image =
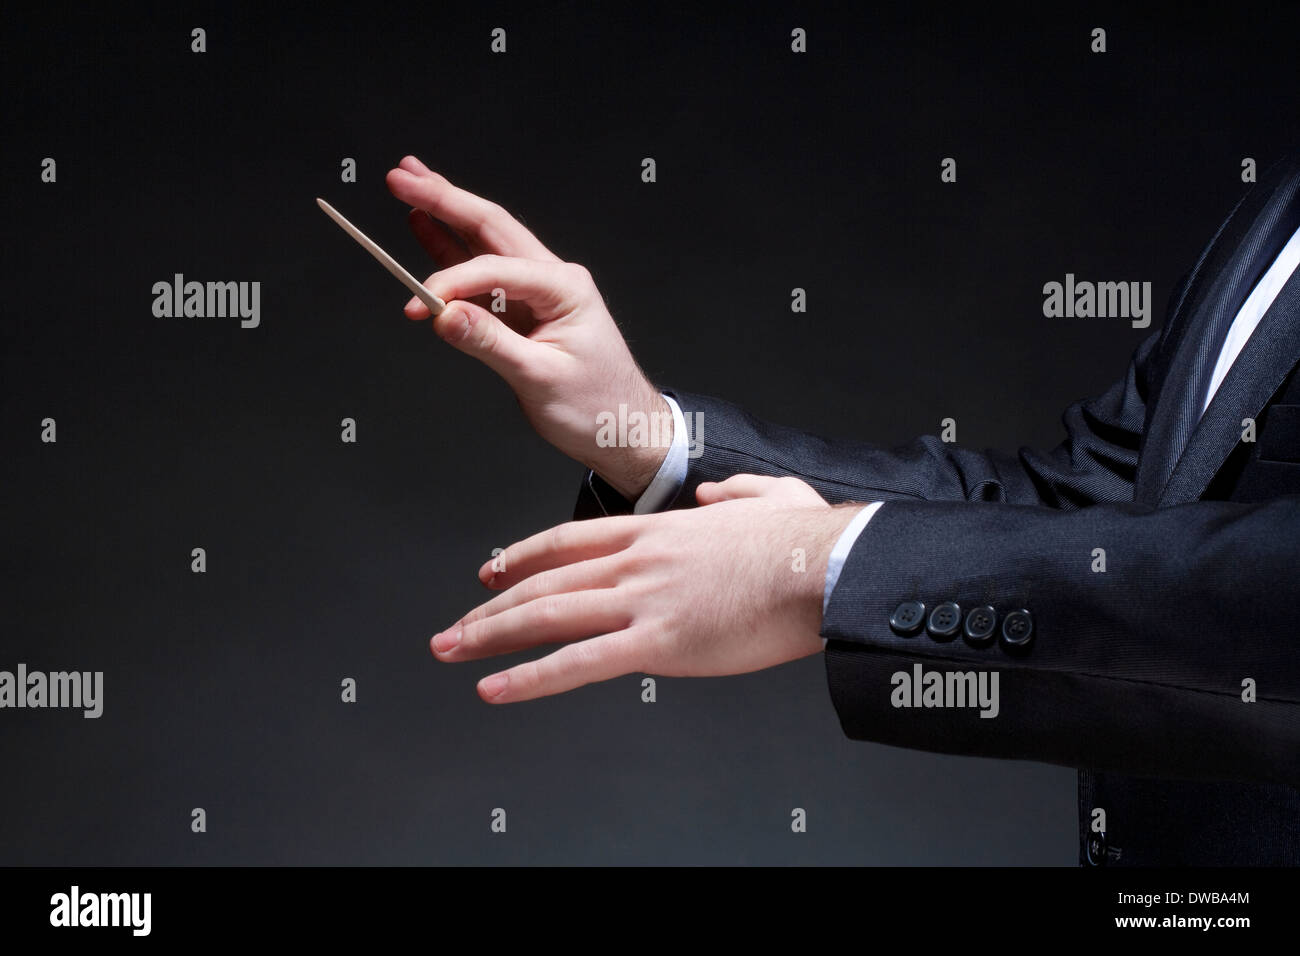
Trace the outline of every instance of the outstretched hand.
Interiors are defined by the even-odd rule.
[[[477,688],[484,701],[500,703],[528,700],[631,673],[671,676],[721,676],[763,669],[819,652],[825,570],[832,546],[860,506],[829,507],[812,488],[796,479],[740,475],[718,484],[700,485],[696,498],[704,507],[640,516],[617,516],[563,524],[510,546],[479,569],[480,581],[500,593],[431,639],[433,653],[444,662],[461,662],[552,644],[564,644],[547,655],[483,678]]]

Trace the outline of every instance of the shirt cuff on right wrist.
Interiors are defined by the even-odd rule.
[[[633,513],[638,515],[653,513],[661,510],[673,500],[685,482],[689,463],[685,420],[678,404],[672,397],[665,394],[664,397],[670,408],[673,416],[673,438],[667,454],[654,478],[635,503]],[[658,429],[651,429],[651,434],[658,434]]]

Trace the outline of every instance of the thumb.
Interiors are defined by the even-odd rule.
[[[433,321],[433,327],[438,336],[460,351],[477,358],[512,385],[534,365],[538,357],[539,346],[513,330],[492,313],[472,303],[453,299]]]
[[[697,502],[701,505],[713,504],[718,502],[743,498],[772,497],[786,497],[792,491],[786,479],[748,474],[739,474],[731,477],[720,483],[708,482],[700,484],[696,490]]]

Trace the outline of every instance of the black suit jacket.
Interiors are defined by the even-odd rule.
[[[1092,864],[1299,864],[1300,844],[1300,271],[1285,284],[1199,421],[1188,386],[1209,336],[1207,306],[1231,282],[1254,284],[1289,236],[1282,235],[1246,257],[1252,238],[1300,193],[1300,163],[1290,159],[1274,167],[1238,204],[1171,296],[1163,329],[1140,344],[1124,376],[1098,397],[1076,403],[1063,414],[1066,438],[1054,451],[977,452],[926,435],[898,448],[827,439],[761,421],[719,399],[668,389],[688,416],[703,413],[703,453],[694,460],[673,507],[691,507],[696,485],[742,473],[798,476],[832,502],[885,500],[849,554],[823,620],[829,690],[844,731],[851,738],[949,753],[1035,760],[1081,768],[1079,794],[1080,861]],[[1033,639],[1019,654],[998,638],[984,646],[895,633],[889,615],[907,600],[994,606],[1001,624],[1013,609],[1032,615]],[[1000,713],[992,720],[962,708],[895,709],[891,676],[918,663],[928,670],[999,671]],[[624,513],[629,506],[595,475],[587,474],[575,516]],[[1245,418],[1256,421],[1255,442],[1242,441]],[[1105,550],[1106,572],[1093,571],[1096,548]],[[1243,700],[1248,680],[1254,682],[1254,702]],[[1104,811],[1104,833],[1094,823],[1096,808]]]

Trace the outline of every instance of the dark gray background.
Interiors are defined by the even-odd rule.
[[[817,658],[736,679],[659,680],[657,704],[642,704],[636,675],[545,700],[496,708],[479,702],[473,683],[500,663],[440,665],[427,639],[484,597],[473,573],[492,549],[569,518],[581,470],[530,433],[503,384],[400,313],[406,294],[317,210],[322,194],[423,276],[429,269],[382,177],[406,152],[518,214],[559,256],[587,264],[646,370],[660,383],[726,396],[764,417],[826,433],[896,444],[955,416],[963,445],[1055,445],[1061,409],[1118,377],[1143,334],[1121,319],[1044,319],[1041,285],[1065,277],[1154,282],[1158,326],[1169,291],[1241,191],[1241,157],[1269,164],[1294,137],[1294,23],[1262,8],[1171,21],[1088,4],[1033,16],[923,9],[886,13],[796,4],[738,9],[561,4],[544,9],[486,4],[230,13],[222,7],[10,18],[3,31],[2,575],[1,668],[104,670],[106,712],[0,711],[0,863],[844,863],[1069,864],[1075,861],[1075,775],[1070,769],[911,752],[844,739]],[[191,279],[262,281],[262,327],[243,331],[235,319],[153,318],[151,285],[178,272]],[[1092,27],[1108,28],[1109,53],[1088,52]],[[809,53],[789,53],[791,27],[808,29]],[[42,417],[58,419],[58,445],[38,441]],[[359,444],[339,443],[342,417],[358,420]],[[360,702],[340,704],[339,681],[356,677]],[[808,289],[809,313],[789,313],[793,286]],[[492,807],[508,810],[508,834],[488,832]],[[358,160],[359,183],[339,183],[341,158]],[[488,52],[494,26],[508,30],[508,54]],[[192,27],[208,30],[208,53],[189,53]],[[958,159],[958,183],[939,182],[942,157]],[[189,572],[192,547],[208,549],[207,574]],[[207,809],[208,833],[190,833],[190,808]],[[38,180],[44,156],[58,160],[58,184]],[[789,832],[794,806],[808,810],[808,833]],[[659,182],[640,182],[642,157],[657,159]]]

